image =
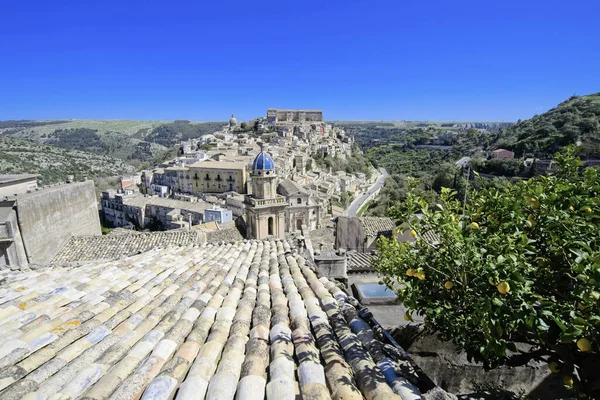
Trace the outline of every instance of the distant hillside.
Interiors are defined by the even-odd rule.
[[[520,121],[514,126],[501,130],[491,142],[491,148],[506,148],[516,152],[519,156],[525,153],[532,153],[538,157],[551,157],[557,151],[570,144],[580,143],[578,154],[583,156],[600,157],[600,93],[584,96],[574,96],[550,110],[525,121]]]
[[[97,120],[96,120],[65,120],[61,121],[0,121],[0,136],[27,139],[45,144],[49,144],[62,148],[89,152],[100,155],[105,155],[121,159],[135,164],[146,163],[160,157],[164,153],[183,140],[214,132],[223,126],[226,122],[217,122],[195,123],[188,121],[176,121],[172,122],[158,121]]]
[[[121,160],[109,156],[74,150],[68,150],[49,145],[41,145],[34,141],[10,137],[0,137],[0,174],[17,173],[41,173],[40,184],[44,185],[64,181],[69,174],[75,175],[76,179],[82,179],[83,177],[96,178],[115,176],[135,172],[135,167]]]

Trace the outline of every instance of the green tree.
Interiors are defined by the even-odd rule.
[[[452,190],[443,188],[438,204],[431,208],[416,189],[417,182],[413,180],[403,207],[392,207],[390,214],[402,222],[408,222],[416,241],[412,243],[400,243],[382,238],[378,243],[379,255],[374,263],[388,286],[396,290],[399,298],[409,310],[425,317],[427,329],[460,346],[471,357],[483,362],[486,367],[494,367],[511,359],[534,359],[547,361],[551,370],[562,374],[566,387],[593,398],[600,396],[600,381],[597,368],[600,357],[600,177],[596,169],[590,168],[580,172],[581,163],[570,148],[566,154],[556,154],[559,169],[556,175],[542,176],[508,185],[504,188],[484,187],[478,191],[470,191],[465,209]]]

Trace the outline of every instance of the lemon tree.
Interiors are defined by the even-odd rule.
[[[396,289],[399,298],[409,310],[408,317],[414,311],[426,318],[426,328],[463,348],[469,356],[492,368],[513,358],[545,360],[552,372],[562,374],[566,386],[585,396],[596,396],[600,390],[597,368],[600,348],[600,179],[597,169],[589,168],[582,171],[580,162],[569,149],[565,154],[557,154],[558,171],[554,174],[512,184],[503,189],[487,188],[470,192],[464,208],[453,191],[443,188],[439,203],[430,207],[417,191],[411,190],[402,207],[392,207],[389,212],[400,223],[408,223],[414,243],[401,243],[383,238],[378,243],[379,254],[374,263],[387,286]],[[414,189],[418,182],[411,180],[409,186]]]

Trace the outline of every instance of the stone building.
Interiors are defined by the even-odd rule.
[[[277,194],[277,178],[274,161],[266,151],[262,149],[253,162],[251,177],[252,177],[252,194],[245,197],[246,217],[246,232],[247,238],[261,240],[267,237],[272,236],[283,238],[285,231],[285,218],[287,203],[285,197],[281,196]]]
[[[322,207],[307,191],[291,180],[283,179],[277,187],[277,193],[285,197],[288,204],[285,212],[286,232],[291,232],[301,230],[302,226],[306,226],[310,230],[314,230],[320,228],[321,218],[321,213]]]
[[[230,120],[229,118],[228,131],[230,132],[237,128],[238,124],[237,120],[234,115],[235,114],[232,114]]]
[[[101,202],[103,219],[105,224],[114,227],[134,227],[140,229],[144,229],[154,224],[156,228],[171,229],[176,229],[189,226],[190,221],[193,226],[203,222],[205,210],[212,206],[208,203],[199,201],[191,202],[159,197],[139,196],[128,196],[112,191],[106,191],[102,193]]]
[[[498,149],[491,152],[491,158],[506,159],[513,159],[514,157],[514,152],[504,149]]]
[[[188,186],[191,190],[189,192],[194,194],[236,192],[242,194],[247,193],[247,176],[246,163],[242,162],[214,161],[204,161],[195,163],[189,166],[189,171],[190,181]]]
[[[274,108],[267,109],[267,123],[271,124],[282,123],[294,123],[317,122],[323,122],[323,115],[322,110],[278,110]]]

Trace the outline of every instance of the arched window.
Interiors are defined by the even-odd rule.
[[[296,227],[298,231],[299,230],[300,231],[302,227],[302,220],[300,219],[298,219],[296,223]]]
[[[268,220],[268,235],[273,235],[274,229],[273,225],[274,221],[273,222],[273,217],[269,217]]]

